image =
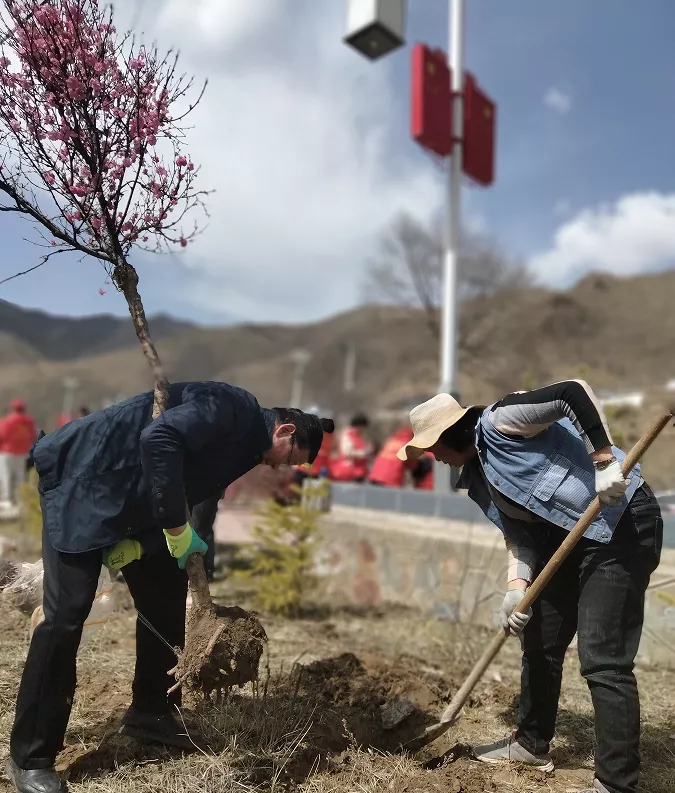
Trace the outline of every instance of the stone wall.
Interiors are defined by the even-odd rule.
[[[441,619],[477,622],[495,628],[495,616],[502,599],[506,577],[506,554],[501,533],[486,524],[455,521],[344,507],[333,507],[332,512],[323,519],[324,539],[319,565],[328,595],[332,600],[345,600],[360,605],[391,603],[412,606]],[[639,658],[640,663],[675,667],[675,550],[663,551],[661,567],[654,573],[647,597],[645,627]]]

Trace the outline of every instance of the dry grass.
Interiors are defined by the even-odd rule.
[[[267,666],[257,690],[234,693],[222,708],[202,714],[185,714],[187,729],[199,728],[211,749],[189,755],[137,746],[115,733],[129,699],[133,662],[133,617],[125,595],[108,628],[80,651],[78,693],[59,768],[66,771],[72,793],[122,793],[130,790],[175,793],[253,793],[259,791],[302,791],[309,793],[441,792],[528,791],[559,793],[584,787],[592,776],[593,724],[590,701],[573,656],[567,666],[554,754],[559,768],[553,776],[542,777],[510,768],[487,768],[465,758],[434,771],[423,770],[418,759],[385,754],[387,735],[376,725],[377,698],[384,682],[391,696],[413,690],[438,691],[441,700],[447,699],[485,643],[486,633],[426,619],[405,609],[316,611],[299,620],[263,619],[271,641]],[[518,687],[518,646],[512,642],[478,688],[458,725],[429,748],[429,755],[440,754],[457,742],[476,742],[505,734],[512,727]],[[644,769],[642,790],[646,793],[669,793],[675,789],[672,770],[675,766],[675,673],[641,670]],[[26,647],[25,619],[20,615],[4,612],[0,617],[3,642],[0,657],[0,754],[6,757],[13,702]],[[337,676],[323,678],[312,673],[312,662],[353,652],[363,664],[354,685]],[[429,705],[430,718],[439,714],[440,702]],[[9,790],[6,783],[0,782],[0,791]]]

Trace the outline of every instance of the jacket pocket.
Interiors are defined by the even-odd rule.
[[[570,468],[570,461],[566,458],[558,454],[553,454],[551,458],[550,464],[538,481],[534,489],[532,494],[535,499],[544,502],[548,502],[561,485],[568,473]]]

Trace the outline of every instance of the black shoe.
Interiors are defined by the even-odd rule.
[[[13,784],[17,793],[67,793],[67,786],[60,778],[53,767],[49,768],[28,770],[22,769],[17,766],[11,758],[6,767],[6,773]]]
[[[140,712],[132,705],[124,716],[119,732],[123,735],[133,738],[143,743],[158,744],[193,751],[203,747],[201,736],[192,732],[188,733],[185,726],[177,721],[171,713],[157,714]]]

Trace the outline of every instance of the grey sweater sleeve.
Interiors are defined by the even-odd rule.
[[[584,380],[568,380],[530,391],[510,394],[493,406],[490,417],[493,425],[499,432],[511,436],[532,437],[564,417],[570,419],[579,433],[589,453],[613,444],[607,421],[600,405],[591,388]]]
[[[511,582],[517,579],[522,579],[531,583],[534,578],[534,572],[537,562],[537,554],[536,549],[506,534],[505,538],[508,560],[507,582]]]

